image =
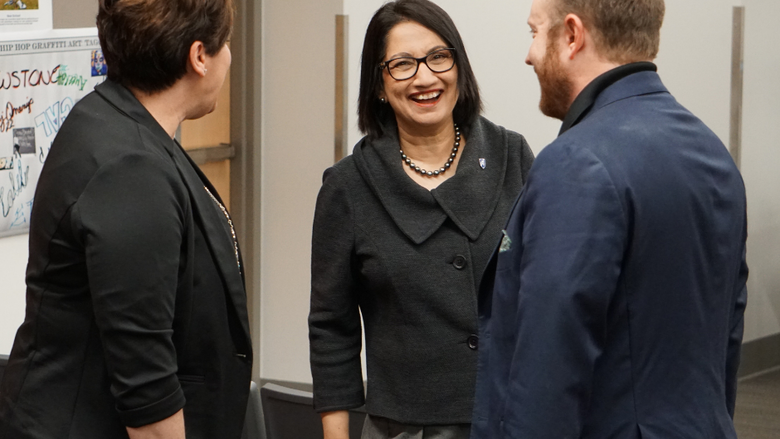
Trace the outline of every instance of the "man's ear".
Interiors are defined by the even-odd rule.
[[[566,41],[569,59],[573,59],[583,48],[585,45],[585,27],[580,17],[574,14],[568,14],[564,19],[563,27],[564,26],[563,31]]]
[[[191,46],[188,57],[188,63],[193,72],[201,76],[205,76],[207,72],[207,69],[205,65],[206,61],[206,52],[205,45],[200,41],[194,41]]]

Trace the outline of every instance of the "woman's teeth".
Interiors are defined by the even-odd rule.
[[[438,98],[441,93],[442,92],[436,91],[438,92],[433,92],[420,94],[413,97],[411,98],[414,100],[418,101],[431,100],[437,98]]]

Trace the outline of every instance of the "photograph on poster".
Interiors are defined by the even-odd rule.
[[[5,10],[23,9],[38,10],[38,0],[8,0],[3,4],[2,9]]]
[[[106,69],[95,28],[25,33],[23,39],[14,39],[12,34],[0,34],[0,118],[0,236],[27,232],[37,180],[54,138],[75,103],[91,91],[105,79]]]
[[[52,0],[0,0],[0,33],[27,31],[51,30],[53,22],[52,11]]]

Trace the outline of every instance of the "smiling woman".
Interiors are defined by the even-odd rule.
[[[325,172],[315,212],[312,243],[310,342],[315,408],[322,414],[325,439],[347,438],[348,409],[367,404],[363,438],[389,438],[405,432],[411,437],[432,437],[465,438],[469,436],[476,370],[477,330],[476,293],[488,256],[501,239],[501,230],[534,158],[523,136],[495,125],[480,116],[481,99],[462,39],[448,14],[428,0],[400,0],[385,4],[376,12],[368,27],[363,47],[359,101],[359,127],[366,135],[349,156]],[[361,314],[364,323],[368,379],[365,399],[360,361],[361,341]]]

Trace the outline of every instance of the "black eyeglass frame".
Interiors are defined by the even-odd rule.
[[[389,75],[396,81],[404,81],[413,78],[417,73],[419,69],[420,63],[425,63],[429,70],[435,73],[444,73],[452,69],[456,65],[455,48],[440,48],[422,57],[417,58],[404,56],[394,58],[381,62],[378,67],[381,70],[387,69]],[[416,63],[414,71],[409,77],[402,79],[398,79],[394,77],[389,67],[389,63],[399,59],[403,59],[414,60]],[[444,70],[437,71],[428,64],[427,60],[430,56],[445,50],[451,53],[453,62],[451,66]]]

